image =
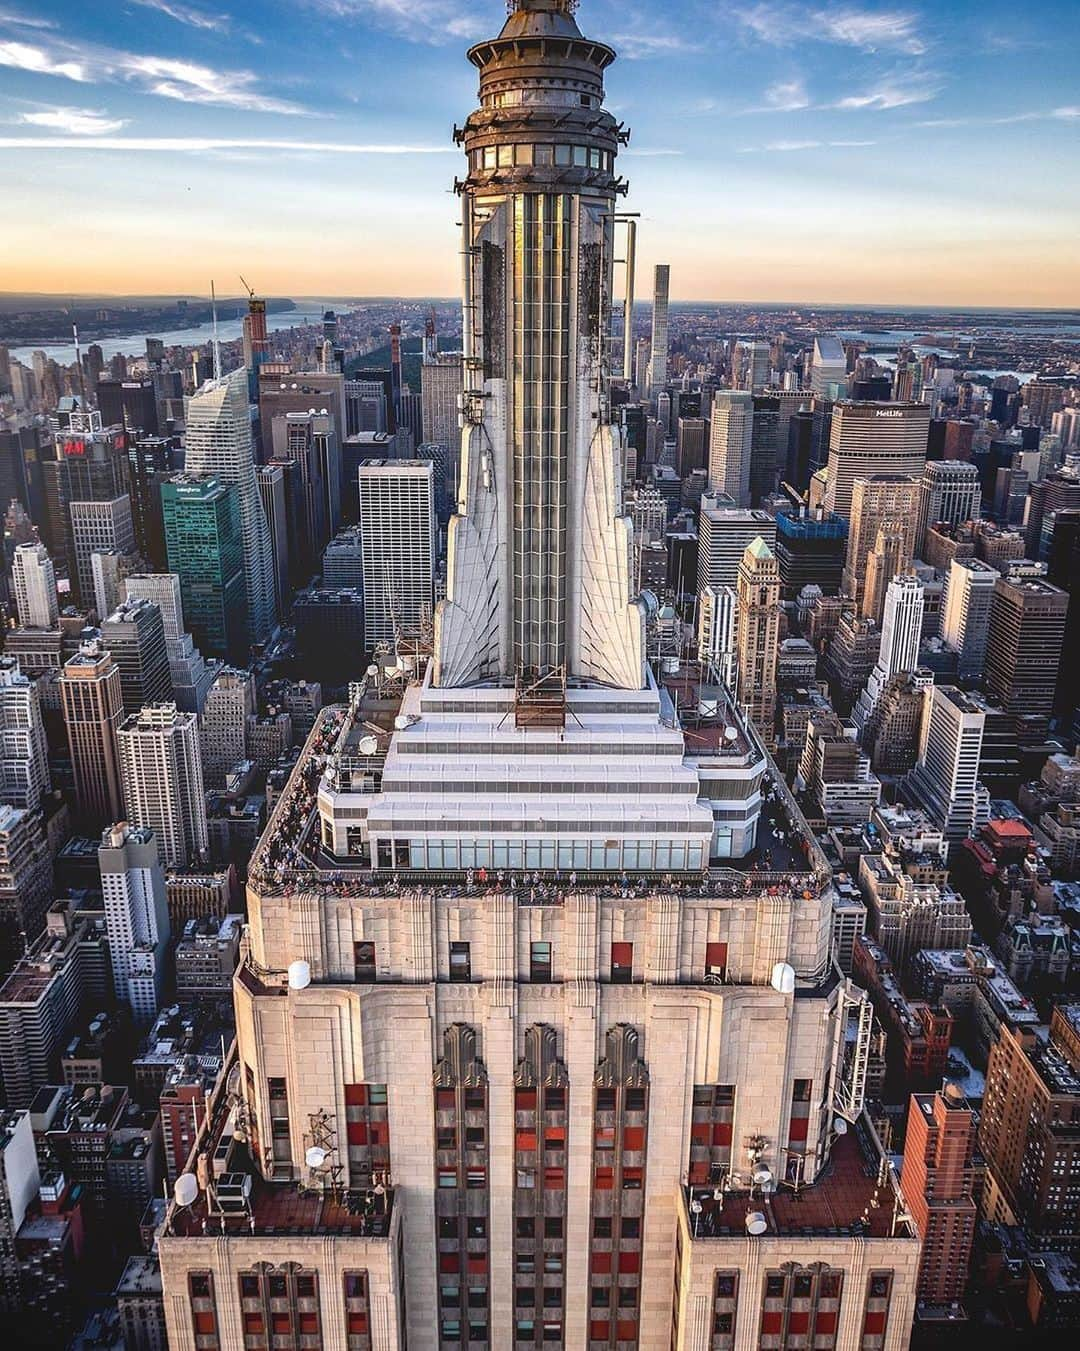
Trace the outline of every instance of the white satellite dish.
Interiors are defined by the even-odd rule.
[[[174,1187],[174,1198],[177,1205],[183,1208],[190,1207],[198,1197],[199,1191],[199,1184],[195,1175],[186,1171],[177,1177]]]
[[[699,1200],[695,1199],[690,1204],[690,1212],[696,1215],[702,1213],[703,1209],[702,1203]]]
[[[779,962],[774,965],[771,977],[771,984],[776,991],[784,995],[793,995],[795,990],[795,972],[793,967],[785,962]]]
[[[739,736],[738,730],[734,725],[726,727],[723,735],[725,740],[729,742],[733,742],[737,740]]]
[[[371,735],[366,735],[359,740],[358,745],[358,749],[361,754],[367,756],[374,755],[378,749],[378,743],[377,738]]]
[[[403,731],[409,728],[411,724],[411,720],[409,716],[404,714],[399,714],[395,719],[395,728],[399,731]]]
[[[837,1137],[841,1137],[847,1134],[848,1130],[848,1123],[844,1118],[839,1116],[834,1119],[833,1126],[834,1133]]]
[[[753,1172],[753,1181],[756,1186],[765,1187],[772,1181],[772,1175],[771,1170],[767,1167],[762,1167]]]
[[[321,1169],[325,1164],[327,1157],[326,1151],[321,1146],[312,1146],[306,1151],[305,1160],[307,1167],[313,1170]]]
[[[289,988],[297,991],[306,989],[311,984],[311,971],[309,963],[301,959],[290,964],[288,971],[288,982]]]
[[[724,1193],[722,1189],[718,1187],[714,1189],[712,1194],[714,1202],[722,1202],[724,1199]]]
[[[369,678],[376,678],[379,674],[379,667],[373,664],[368,667],[366,673]]]
[[[747,1233],[752,1236],[761,1236],[768,1232],[768,1222],[766,1216],[760,1212],[755,1211],[747,1213],[745,1224]]]

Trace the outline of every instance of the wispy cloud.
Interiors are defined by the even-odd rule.
[[[29,28],[39,30],[49,30],[59,27],[54,21],[42,17],[23,14],[0,7],[0,23],[13,27]]]
[[[20,124],[55,130],[73,136],[107,136],[120,130],[128,123],[123,119],[112,118],[102,112],[70,107],[60,106],[44,110],[21,114],[18,120]]]
[[[686,52],[691,50],[690,46],[678,36],[669,34],[633,31],[614,34],[610,38],[611,45],[615,47],[620,57],[630,60],[643,60]]]
[[[846,96],[827,106],[839,110],[889,110],[932,101],[941,92],[942,82],[934,76],[917,73],[909,76],[884,77],[876,83],[856,93]]]
[[[223,33],[228,31],[231,25],[228,15],[210,13],[174,0],[133,0],[137,5],[157,11],[181,24],[200,30]]]
[[[231,108],[240,111],[302,115],[315,115],[303,106],[262,93],[256,75],[249,71],[221,70],[183,59],[136,54],[88,44],[82,46],[64,40],[39,38],[35,43],[0,41],[0,66],[82,83],[128,83],[151,95],[193,103]]]
[[[82,150],[202,153],[225,151],[274,151],[353,155],[439,155],[460,153],[453,147],[387,143],[359,143],[282,139],[106,136],[88,137],[0,137],[0,149],[21,150],[77,149]]]
[[[812,139],[792,140],[773,140],[762,145],[741,147],[737,153],[742,155],[768,153],[790,153],[821,149],[873,147],[877,142],[870,140],[831,140],[827,141]]]
[[[994,117],[977,116],[931,119],[921,121],[917,125],[923,128],[948,128],[976,126],[1003,126],[1040,121],[1057,121],[1070,122],[1080,120],[1080,106],[1064,106],[1049,110],[1034,110]]]
[[[928,44],[920,30],[921,22],[917,13],[903,10],[879,11],[851,6],[830,6],[814,9],[795,4],[765,0],[735,13],[736,20],[750,35],[773,45],[786,46],[811,40],[831,43],[870,52],[887,51],[917,56],[927,52]]]
[[[365,15],[407,40],[432,45],[442,45],[482,37],[492,28],[491,20],[476,12],[475,6],[467,0],[425,0],[421,5],[414,0],[308,0],[309,4],[322,12],[343,18]]]
[[[774,84],[765,91],[764,100],[765,108],[776,111],[794,111],[810,107],[810,100],[802,80],[796,79]]]

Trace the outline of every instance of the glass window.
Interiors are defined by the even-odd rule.
[[[551,167],[553,163],[553,147],[550,145],[538,145],[534,148],[535,162],[536,166]]]
[[[550,942],[532,942],[530,949],[530,980],[534,982],[550,982],[552,973],[552,948]]]
[[[504,145],[498,147],[497,163],[499,167],[508,167],[513,165],[513,145]]]
[[[587,167],[588,161],[588,147],[576,146],[573,151],[573,162],[576,167]]]
[[[555,146],[555,161],[557,166],[569,166],[572,162],[572,148],[567,145],[560,144]]]
[[[450,942],[450,982],[463,983],[471,982],[471,965],[470,944],[466,942]]]
[[[486,147],[483,152],[483,167],[486,169],[491,169],[496,167],[497,157],[497,152],[495,147]]]

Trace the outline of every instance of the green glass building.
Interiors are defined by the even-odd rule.
[[[236,489],[212,476],[180,474],[162,484],[162,505],[169,571],[179,575],[185,620],[197,646],[205,653],[242,666],[248,661],[247,606],[239,506]]]

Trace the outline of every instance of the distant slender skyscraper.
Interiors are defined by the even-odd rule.
[[[43,544],[25,544],[15,550],[12,568],[16,605],[20,625],[47,628],[53,627],[58,621],[59,609],[54,568],[48,553]]]
[[[668,374],[669,333],[670,265],[657,264],[655,271],[650,368],[650,393],[655,396],[666,386]]]
[[[165,883],[153,830],[118,824],[104,832],[98,856],[115,993],[118,999],[129,1006],[137,1022],[145,1024],[152,1022],[158,1011],[166,967],[170,930]]]
[[[888,586],[884,599],[881,644],[878,661],[856,706],[854,717],[858,727],[863,730],[877,709],[885,691],[894,675],[913,672],[917,668],[922,630],[925,597],[922,584],[915,575],[906,574],[894,577]]]
[[[750,489],[751,457],[754,413],[753,398],[749,392],[724,390],[716,393],[713,404],[710,429],[709,472],[709,492],[729,495],[738,509],[751,506]]]
[[[273,631],[276,617],[274,562],[270,532],[256,481],[250,418],[247,373],[242,368],[219,380],[207,382],[188,402],[187,413],[185,471],[191,475],[214,475],[222,485],[236,488],[239,508],[245,585],[247,597],[247,633],[251,646],[265,643]]]
[[[747,548],[740,565],[737,589],[737,630],[738,698],[741,707],[767,745],[775,745],[775,726],[780,608],[779,564],[765,539],[758,537]]]
[[[393,642],[396,631],[414,629],[431,610],[433,598],[434,540],[433,466],[430,461],[372,461],[359,469],[359,504],[364,573],[365,638],[369,648],[382,639]]]
[[[186,867],[209,844],[197,714],[179,712],[174,702],[145,706],[140,712],[126,719],[117,733],[123,790],[128,820],[153,831],[163,866]]]

